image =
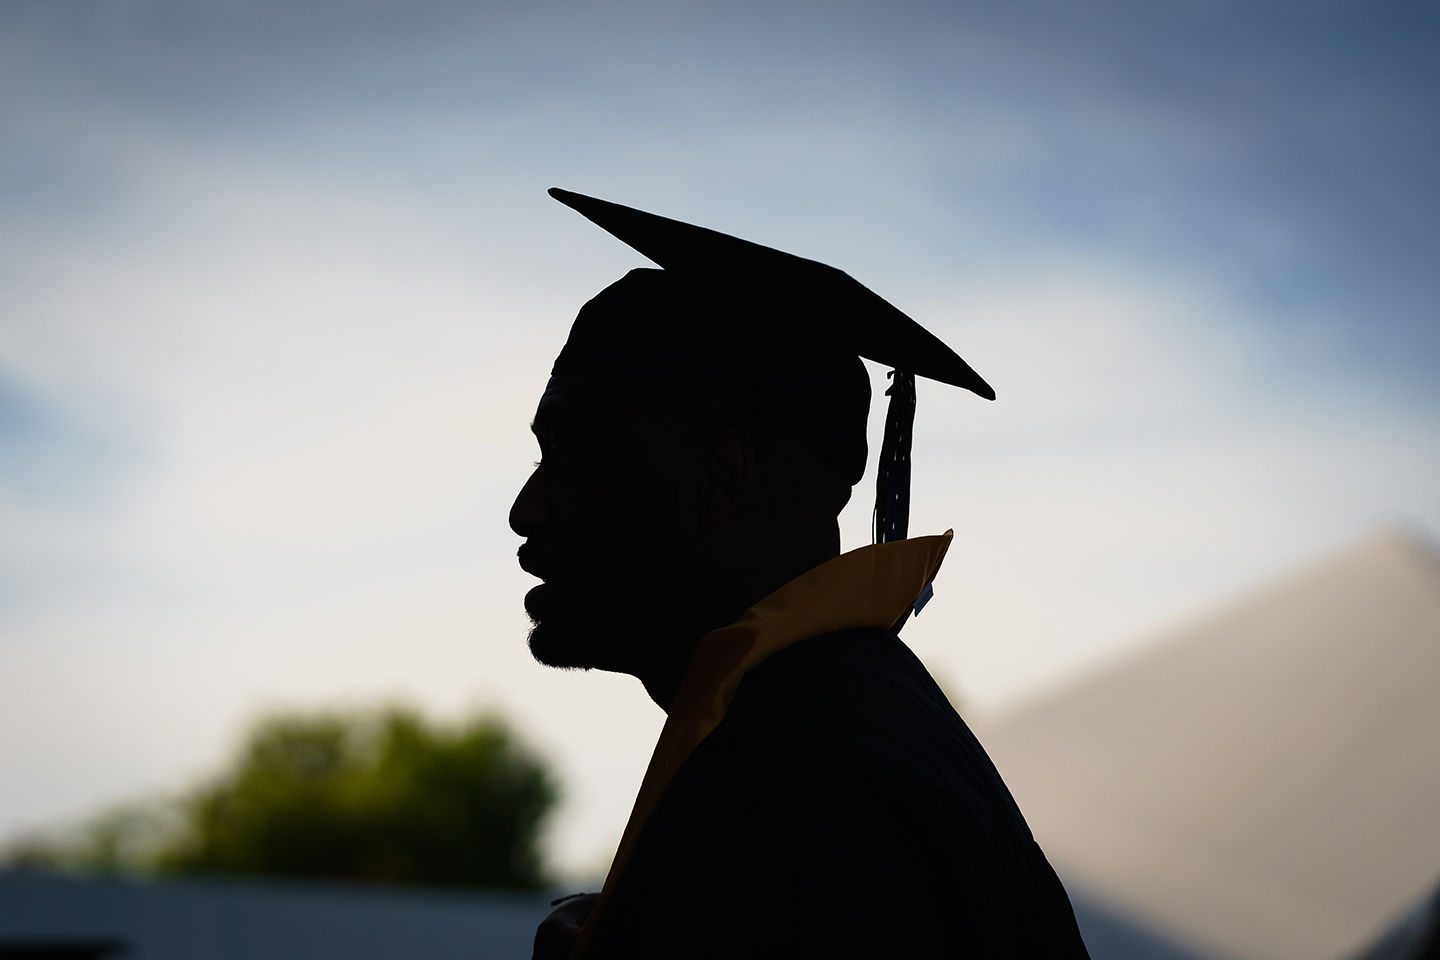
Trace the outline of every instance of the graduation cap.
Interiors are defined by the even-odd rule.
[[[959,355],[905,314],[839,269],[714,231],[553,187],[549,193],[663,268],[635,269],[584,305],[552,370],[552,383],[583,375],[646,380],[723,399],[773,424],[815,452],[852,486],[864,475],[870,387],[861,357],[892,367],[889,405],[878,469],[874,529],[876,543],[907,537],[911,438],[915,407],[914,377],[920,376],[964,388],[993,401],[995,392]]]

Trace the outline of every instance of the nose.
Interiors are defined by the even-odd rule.
[[[535,469],[518,494],[509,513],[509,525],[516,534],[528,538],[534,536],[543,529],[546,519],[543,500],[541,474],[544,467],[540,466]]]

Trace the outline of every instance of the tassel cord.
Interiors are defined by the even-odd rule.
[[[893,382],[885,394],[890,397],[877,469],[876,498],[872,522],[872,542],[880,543],[906,539],[908,532],[912,438],[916,404],[915,379],[913,375],[893,369],[888,375]]]

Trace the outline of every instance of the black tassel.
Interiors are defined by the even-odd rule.
[[[888,376],[894,381],[886,393],[890,398],[877,470],[876,497],[872,526],[873,542],[880,543],[906,539],[908,532],[912,437],[916,403],[915,380],[913,375],[893,369]]]

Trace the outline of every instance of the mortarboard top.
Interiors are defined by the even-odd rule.
[[[914,375],[961,387],[993,401],[995,392],[958,354],[890,303],[838,269],[725,234],[553,187],[549,195],[574,209],[663,268],[634,270],[596,296],[581,310],[551,373],[558,382],[577,376],[619,377],[650,381],[723,399],[772,423],[812,449],[853,486],[864,473],[870,383],[860,357],[894,367],[894,385],[881,456],[876,513],[876,539],[904,539],[908,513],[909,437],[914,411]]]

